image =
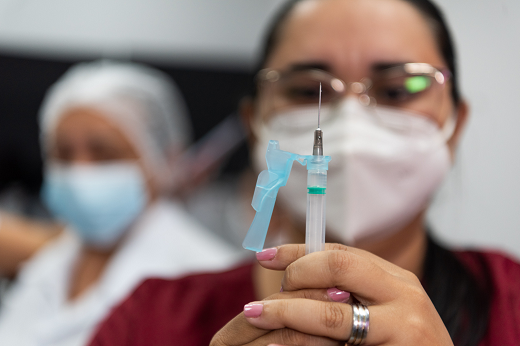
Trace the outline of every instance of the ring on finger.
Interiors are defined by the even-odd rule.
[[[346,345],[359,345],[363,344],[366,339],[369,329],[369,311],[367,307],[359,303],[352,304],[353,313],[352,311],[353,320],[350,338],[347,340]]]

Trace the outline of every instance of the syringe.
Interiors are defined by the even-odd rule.
[[[323,133],[320,127],[321,97],[322,90],[320,82],[318,114],[318,127],[314,133],[313,155],[309,160],[307,168],[308,169],[307,186],[308,191],[307,198],[306,229],[306,254],[324,250],[325,240],[326,193],[328,160],[324,160],[323,153]]]
[[[331,160],[331,156],[323,156],[322,132],[320,128],[321,93],[321,83],[320,88],[318,119],[318,127],[315,133],[313,155],[301,155],[281,150],[278,141],[271,140],[268,145],[266,155],[267,170],[262,171],[258,177],[252,202],[252,206],[256,211],[254,219],[243,242],[243,248],[258,252],[262,251],[270,222],[279,188],[286,185],[294,161],[307,166],[308,174],[307,182],[308,196],[306,231],[306,254],[317,251],[324,250],[325,232],[325,198],[328,164]]]

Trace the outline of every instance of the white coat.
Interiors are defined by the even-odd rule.
[[[0,346],[78,346],[87,344],[96,326],[107,314],[113,306],[119,303],[135,289],[147,277],[179,277],[195,272],[220,270],[225,269],[238,261],[237,252],[192,220],[178,204],[172,202],[160,201],[148,208],[138,220],[108,264],[98,282],[72,302],[67,300],[71,271],[81,248],[81,241],[71,232],[66,232],[57,239],[37,253],[23,268],[10,292],[6,297],[0,310]]]

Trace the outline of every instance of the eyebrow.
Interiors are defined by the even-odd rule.
[[[290,65],[286,72],[294,72],[312,70],[316,69],[324,71],[332,74],[332,69],[330,65],[324,62],[316,61],[315,62],[295,63]],[[411,61],[397,61],[393,62],[391,61],[389,62],[379,62],[372,65],[370,69],[373,72],[380,72],[393,67],[401,66]]]
[[[373,65],[372,64],[371,70],[375,72],[377,72],[391,68],[398,66],[401,66],[407,63],[409,63],[409,61],[405,62],[406,61],[401,61],[397,62],[391,62],[377,63]]]
[[[332,69],[330,65],[326,63],[317,61],[316,62],[300,63],[294,63],[286,70],[290,72],[297,71],[304,71],[308,70],[317,69],[325,71],[331,73]],[[408,61],[397,61],[393,62],[384,62],[376,63],[371,66],[371,71],[379,71],[394,67],[403,65],[410,62]]]
[[[316,61],[318,62],[299,63],[291,64],[289,68],[286,70],[289,72],[293,72],[310,70],[317,69],[329,72],[331,71],[331,67],[327,64],[322,62]]]

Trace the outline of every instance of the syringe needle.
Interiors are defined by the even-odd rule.
[[[321,99],[322,87],[320,82],[319,102],[318,113],[318,127],[314,132],[314,140],[313,151],[313,155],[318,155],[322,156],[323,155],[323,151],[322,136],[323,134],[320,128],[320,121],[321,103]]]
[[[322,87],[321,81],[320,83],[319,98],[318,116],[318,129],[320,129],[320,119],[321,103]]]

